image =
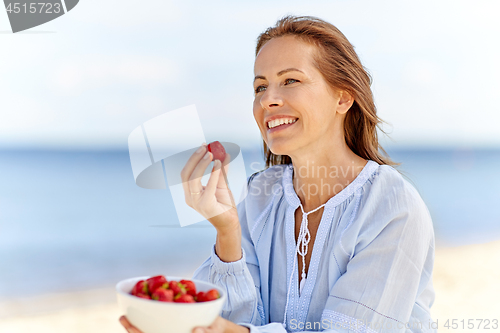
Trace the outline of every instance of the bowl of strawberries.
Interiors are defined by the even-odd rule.
[[[140,330],[145,333],[190,333],[195,326],[209,326],[219,316],[227,296],[220,287],[201,280],[192,280],[169,276],[158,275],[151,277],[140,277],[132,278],[119,282],[116,287],[119,306],[129,321]]]

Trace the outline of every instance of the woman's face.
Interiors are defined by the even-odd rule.
[[[343,120],[347,111],[352,104],[352,99],[348,94],[333,90],[313,64],[313,57],[315,46],[310,45],[291,35],[272,39],[263,46],[256,57],[254,68],[255,79],[254,83],[255,97],[253,108],[253,113],[264,140],[272,152],[277,155],[287,155],[291,157],[305,154],[321,154],[332,148],[332,144],[337,144],[344,141],[343,126]],[[277,124],[268,120],[281,119],[296,122],[280,125],[270,129]]]

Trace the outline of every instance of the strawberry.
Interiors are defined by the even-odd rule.
[[[226,152],[222,144],[218,141],[214,141],[208,145],[208,151],[212,153],[213,155],[213,159],[215,160],[217,159],[221,161],[222,162],[225,160],[226,156]]]
[[[136,296],[139,294],[144,294],[148,295],[149,293],[148,285],[146,281],[145,280],[141,280],[136,283],[131,292],[131,294]]]
[[[139,293],[135,295],[135,296],[146,299],[152,299],[150,298],[152,297],[147,294]]]
[[[206,300],[205,293],[200,291],[201,292],[198,292],[195,298],[196,302],[205,302]]]
[[[184,286],[185,285],[180,284],[176,281],[170,281],[169,283],[168,281],[169,289],[173,290],[174,295],[177,296],[180,294],[182,294],[180,295],[186,294],[186,290]]]
[[[220,298],[220,296],[217,290],[215,289],[211,289],[205,293],[205,301],[211,301]]]
[[[153,293],[151,298],[162,302],[173,302],[174,300],[174,292],[170,289],[165,289],[161,287],[158,287],[154,293]]]
[[[155,276],[148,279],[146,281],[148,285],[149,293],[152,294],[156,291],[157,288],[161,287],[167,283],[167,282],[166,278],[162,275],[157,275],[159,276]]]
[[[186,293],[194,297],[195,295],[196,297],[196,288],[194,282],[193,282],[189,280],[181,280],[180,283],[183,284],[186,290]]]
[[[183,295],[178,295],[174,298],[174,302],[183,303],[195,303],[193,296],[186,294],[181,294]]]

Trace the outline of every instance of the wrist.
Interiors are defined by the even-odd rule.
[[[239,260],[242,258],[241,235],[241,231],[234,231],[232,232],[218,232],[216,238],[215,251],[220,260],[224,262],[234,262]]]
[[[240,237],[241,235],[241,227],[239,223],[234,225],[229,226],[221,227],[216,228],[217,234],[218,235],[225,238],[228,237],[233,237],[237,236]]]

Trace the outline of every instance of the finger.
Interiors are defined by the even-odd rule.
[[[227,191],[230,199],[231,201],[232,207],[236,208],[234,197],[230,188],[228,177],[229,167],[231,156],[230,154],[227,154],[225,159],[223,163],[223,165],[219,179],[219,183],[218,187]],[[222,184],[220,183],[223,182]]]
[[[227,175],[229,170],[230,154],[227,153],[225,158],[223,162],[222,163],[223,169],[225,173],[226,177],[222,173],[220,178],[219,176],[219,181],[217,185],[218,188],[223,189],[227,189],[228,187],[226,180]]]
[[[119,322],[126,328],[133,326],[129,323],[129,322],[125,316],[121,316],[119,319]]]
[[[217,185],[221,178],[221,163],[218,159],[214,161],[214,166],[210,177],[205,188],[206,193],[209,198],[215,196]]]
[[[125,316],[121,316],[119,319],[119,321],[129,333],[143,333],[140,331],[131,324]]]
[[[192,193],[199,192],[201,191],[203,187],[202,186],[201,179],[203,176],[207,167],[211,162],[213,157],[212,153],[207,151],[200,161],[198,163],[192,173],[188,181],[189,188]]]
[[[202,144],[189,158],[181,172],[181,178],[183,181],[187,181],[198,163],[204,155],[207,150],[207,148],[206,144]]]
[[[206,333],[206,331],[204,327],[195,327],[192,331],[192,333]]]
[[[196,165],[203,156],[206,151],[206,145],[204,142],[192,155],[188,160],[185,165],[181,172],[181,178],[186,202],[190,202],[191,198],[191,193],[190,193],[188,181]]]

